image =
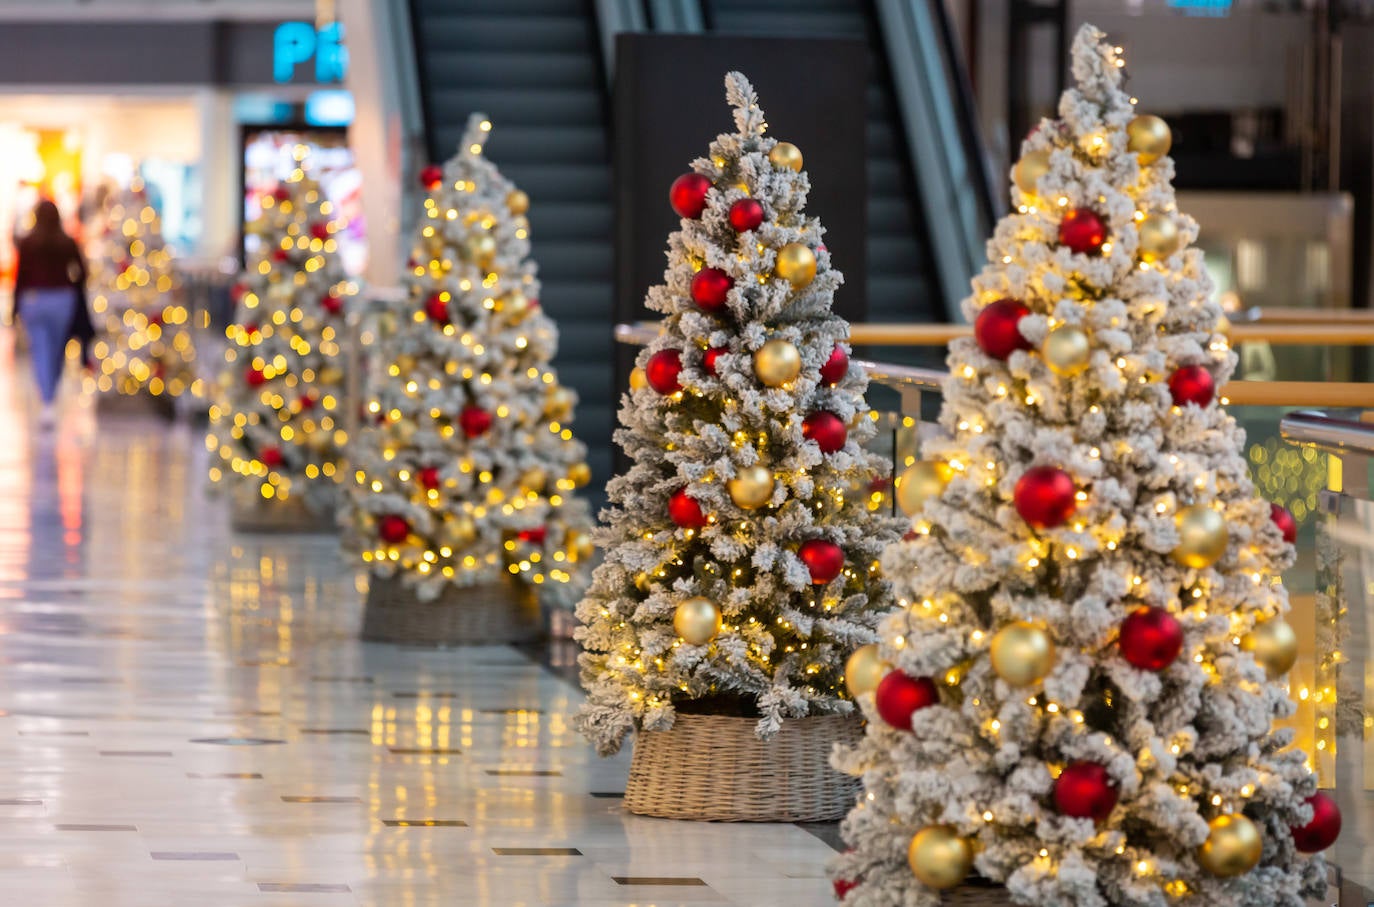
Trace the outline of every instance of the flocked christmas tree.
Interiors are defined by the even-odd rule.
[[[830,309],[842,275],[831,267],[819,220],[804,213],[809,184],[798,148],[765,135],[765,118],[750,83],[736,72],[725,78],[738,132],[720,136],[672,187],[671,201],[682,227],[670,236],[665,284],[650,289],[646,305],[664,315],[662,334],[638,357],[642,371],[622,403],[617,440],[634,464],[607,486],[611,505],[599,539],[607,553],[579,607],[582,676],[589,698],[577,722],[602,753],[614,752],[630,730],[670,728],[677,708],[759,716],[758,732],[767,737],[788,717],[853,711],[842,682],[843,661],[853,649],[871,640],[880,614],[892,604],[876,561],[886,542],[895,537],[896,521],[869,508],[869,482],[886,474],[884,461],[863,448],[876,429],[864,399],[866,375],[849,365],[845,345],[849,326]]]
[[[507,572],[536,587],[545,601],[570,607],[585,589],[591,552],[591,511],[573,490],[591,479],[585,449],[568,428],[577,396],[559,383],[550,363],[557,350],[557,329],[538,304],[540,286],[530,252],[527,195],[514,187],[482,153],[492,125],[482,114],[473,114],[457,154],[443,167],[426,167],[421,180],[430,189],[405,280],[409,297],[381,314],[379,355],[369,384],[365,418],[369,424],[352,449],[355,546],[362,560],[382,576],[400,575],[422,600],[435,598],[445,586],[464,587],[495,581]]]
[[[92,350],[100,365],[95,381],[97,390],[128,395],[148,394],[175,397],[185,393],[202,394],[201,382],[195,372],[190,313],[180,296],[181,288],[171,252],[162,236],[160,219],[139,179],[128,188],[103,187],[95,217],[89,223],[90,238],[87,247],[90,301],[98,334]]]
[[[1325,887],[1323,860],[1302,855],[1334,841],[1340,815],[1276,720],[1292,712],[1283,677],[1296,655],[1280,571],[1293,563],[1291,518],[1255,495],[1241,454],[1243,434],[1215,396],[1235,366],[1196,239],[1197,224],[1175,208],[1168,128],[1158,117],[1137,114],[1122,86],[1122,53],[1085,25],[1073,47],[1074,87],[1028,140],[1014,172],[1013,212],[1001,220],[965,308],[976,337],[952,343],[941,425],[948,432],[904,478],[915,534],[884,554],[902,606],[884,624],[879,648],[856,655],[848,677],[870,720],[864,742],[838,762],[863,778],[866,792],[842,829],[852,850],[838,860],[836,889],[852,907],[934,907],[971,872],[1006,886],[1015,904],[1069,907],[1199,905],[1296,907]]]
[[[236,287],[238,298],[234,322],[228,329],[227,367],[220,377],[221,399],[211,407],[211,478],[252,499],[283,500],[300,495],[309,507],[324,512],[331,509],[339,451],[346,439],[343,421],[343,373],[340,347],[346,304],[356,289],[343,271],[335,235],[344,226],[318,186],[300,167],[261,200],[261,213],[247,228],[259,240]]]

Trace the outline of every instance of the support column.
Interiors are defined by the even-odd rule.
[[[196,253],[206,259],[238,254],[241,214],[239,140],[233,114],[233,98],[229,91],[207,87],[197,93],[196,102],[200,124],[201,148],[200,178],[201,182],[200,215],[201,227]]]

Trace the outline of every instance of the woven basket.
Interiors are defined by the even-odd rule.
[[[1015,907],[1005,887],[982,879],[977,879],[969,881],[954,889],[944,892],[941,899],[941,907]]]
[[[308,507],[302,496],[296,495],[283,499],[267,499],[246,494],[236,494],[231,503],[231,528],[237,533],[337,533],[333,506],[318,512]]]
[[[841,819],[853,806],[859,789],[859,781],[836,771],[828,764],[834,743],[855,744],[862,733],[858,716],[818,716],[786,720],[772,740],[762,741],[755,735],[756,719],[747,717],[677,714],[673,727],[665,731],[641,731],[636,735],[625,799],[626,810],[635,814],[674,819],[771,822],[828,821]]]
[[[412,589],[397,577],[382,577],[374,574],[370,579],[362,633],[363,640],[433,646],[476,644],[520,643],[534,641],[542,636],[542,621],[538,601],[532,589],[508,573],[491,582],[460,588],[447,584],[437,599],[420,601]]]

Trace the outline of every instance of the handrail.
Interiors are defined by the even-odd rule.
[[[1295,412],[1284,416],[1280,421],[1280,435],[1285,441],[1304,446],[1310,446],[1335,454],[1357,453],[1374,455],[1374,424],[1338,418],[1315,412]]]
[[[1294,307],[1256,307],[1231,315],[1233,323],[1255,324],[1259,323],[1280,324],[1374,324],[1374,309],[1317,309]]]
[[[1374,324],[1261,324],[1232,324],[1223,331],[1233,343],[1265,342],[1274,345],[1352,346],[1374,344]],[[955,339],[972,335],[972,329],[969,325],[860,323],[851,325],[851,340],[855,345],[908,346],[943,346]]]

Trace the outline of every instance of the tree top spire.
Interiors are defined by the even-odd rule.
[[[483,147],[490,135],[491,123],[487,115],[480,112],[474,112],[469,116],[460,145],[460,151],[473,155],[480,155]]]
[[[1115,108],[1121,108],[1121,112],[1130,112],[1129,98],[1122,89],[1124,74],[1124,62],[1120,47],[1109,41],[1105,33],[1093,25],[1085,23],[1077,32],[1072,47],[1072,72],[1080,97],[1102,106],[1104,114],[1112,113]]]
[[[761,138],[767,127],[766,117],[759,105],[756,91],[747,78],[739,71],[731,71],[725,75],[726,99],[734,109],[734,119],[738,131],[747,138]]]

